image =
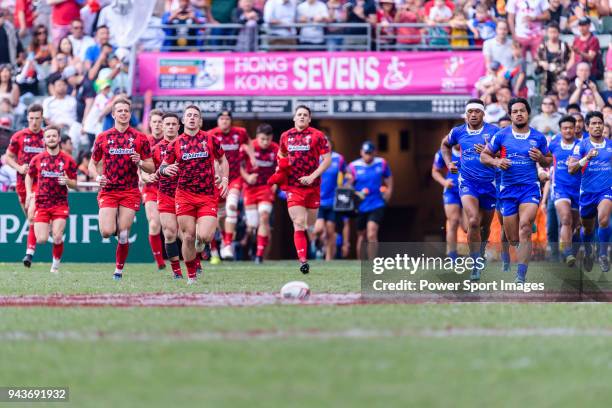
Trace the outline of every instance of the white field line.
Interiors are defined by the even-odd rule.
[[[612,328],[590,329],[556,327],[552,328],[465,328],[431,329],[382,330],[362,329],[356,328],[337,331],[322,331],[317,329],[291,330],[261,330],[225,332],[221,331],[201,332],[133,333],[108,333],[100,331],[81,332],[77,331],[44,331],[38,332],[12,331],[0,332],[0,341],[66,341],[89,342],[103,341],[118,342],[126,341],[149,342],[172,341],[204,341],[233,340],[237,341],[254,340],[312,339],[316,340],[339,339],[374,339],[399,337],[410,338],[441,338],[480,337],[503,338],[544,337],[612,337]]]

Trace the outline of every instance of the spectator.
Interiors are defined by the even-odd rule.
[[[484,120],[488,123],[496,123],[502,118],[507,115],[507,109],[508,103],[512,97],[512,93],[509,87],[505,86],[501,86],[495,93],[494,98],[492,98],[491,103],[486,106],[485,111],[485,116]]]
[[[13,167],[6,164],[6,155],[2,155],[0,158],[0,191],[5,192],[15,188],[16,184],[16,171]]]
[[[210,6],[210,14],[212,18],[210,22],[212,24],[227,24],[232,22],[232,13],[237,5],[237,0],[211,0],[212,4]],[[230,36],[234,33],[234,29],[222,28],[212,28],[210,33],[212,38],[211,41],[211,45],[216,46],[234,46],[233,41],[229,39],[215,38],[217,36]]]
[[[76,98],[77,104],[77,121],[82,123],[85,112],[92,106],[96,93],[92,81],[87,76],[82,74],[74,67],[68,66],[63,70],[62,77],[66,80],[69,89],[71,89],[70,94]]]
[[[604,77],[604,82],[606,89],[600,93],[603,99],[606,104],[612,104],[612,71],[606,71]],[[1,72],[0,70],[0,74],[1,76]]]
[[[600,110],[606,104],[598,91],[596,83],[591,79],[589,63],[585,62],[577,63],[576,74],[575,87],[570,97],[569,104],[579,104],[582,112],[587,114],[589,108],[594,106],[597,107],[598,105]],[[583,97],[586,92],[587,96],[583,98]]]
[[[550,14],[548,11],[549,6],[547,0],[508,0],[506,7],[510,31],[515,39],[520,43],[524,57],[528,51],[534,60],[537,55],[537,50],[543,38],[543,23],[550,19]]]
[[[468,32],[469,24],[464,11],[460,8],[456,8],[453,13],[453,18],[448,22],[451,28],[450,41],[451,48],[455,49],[458,48],[466,48],[470,46],[470,36]]]
[[[512,59],[510,65],[506,67],[504,67],[502,76],[505,80],[512,90],[513,96],[527,97],[526,78],[526,62],[523,56],[522,47],[518,41],[513,41],[512,46]]]
[[[486,75],[482,77],[476,82],[475,87],[478,92],[478,97],[486,101],[490,96],[494,94],[499,87],[504,84],[505,80],[501,75],[502,71],[502,68],[498,61],[493,61],[487,68]],[[458,10],[454,11],[463,13],[463,11]]]
[[[589,19],[586,17],[579,20],[579,25],[580,35],[575,38],[572,47],[574,54],[573,63],[568,71],[568,76],[573,79],[576,75],[577,65],[582,62],[589,62],[591,69],[591,78],[594,80],[599,79],[603,73],[601,70],[601,53],[599,41],[589,30],[589,27],[591,23]]]
[[[325,34],[323,26],[313,26],[316,24],[323,24],[329,21],[328,9],[325,3],[318,0],[306,0],[299,5],[296,10],[297,22],[303,24],[314,24],[311,26],[305,26],[300,29],[300,35],[299,39],[300,43],[305,45],[310,49],[319,49],[324,48],[325,40]]]
[[[533,117],[530,122],[530,126],[542,133],[550,140],[554,135],[560,132],[558,121],[561,117],[557,110],[553,97],[547,96],[543,98],[541,105],[541,112]]]
[[[502,67],[508,67],[512,62],[512,56],[511,52],[512,48],[512,39],[508,36],[509,31],[507,22],[501,19],[496,26],[496,35],[495,37],[485,41],[483,45],[483,52],[486,64],[490,65],[494,60],[500,63]]]
[[[12,78],[12,74],[11,65],[5,64],[0,66],[0,99],[8,99],[13,107],[15,107],[19,104],[19,100],[20,94],[19,88]]]
[[[97,26],[105,26],[109,28],[109,38],[108,42],[116,48],[118,45],[116,34],[122,31],[122,27],[125,23],[125,15],[128,11],[128,8],[133,7],[129,4],[129,0],[115,0],[110,4],[101,8],[98,15]]]
[[[327,3],[329,18],[330,22],[335,24],[342,23],[346,23],[347,16],[346,9],[341,0],[328,0]],[[340,50],[343,42],[342,34],[344,30],[343,28],[333,27],[328,27],[326,36],[327,40],[328,51],[332,52]]]
[[[424,16],[428,16],[430,12],[431,8],[435,6],[435,0],[428,0],[423,6],[423,14]],[[455,3],[451,0],[445,0],[444,3],[451,11],[452,13],[455,9]],[[465,11],[468,18],[468,19],[474,16],[470,14],[465,10],[463,11]],[[470,7],[467,3],[465,7]]]
[[[59,40],[69,34],[70,30],[70,25],[72,21],[80,19],[80,7],[77,0],[47,0],[47,3],[52,6],[51,22],[52,28],[52,39],[55,46],[59,45]]]
[[[411,48],[422,43],[421,27],[397,27],[397,48],[400,49]],[[422,22],[421,19],[418,0],[406,0],[406,3],[400,6],[399,12],[396,15],[396,23],[409,24],[417,24]]]
[[[34,25],[34,8],[32,0],[16,0],[15,4],[14,21],[14,26],[17,31],[22,43],[27,47],[32,37],[32,29]]]
[[[264,21],[269,27],[267,31],[269,36],[268,40],[268,44],[271,50],[277,50],[285,48],[284,46],[294,46],[296,42],[294,37],[296,33],[295,28],[281,27],[278,26],[294,24],[297,12],[296,5],[294,0],[268,0],[265,5],[264,10]]]
[[[164,41],[164,47],[196,47],[202,45],[202,40],[198,38],[200,29],[196,28],[189,28],[189,26],[196,24],[202,24],[206,23],[206,18],[200,11],[195,9],[190,5],[189,0],[179,0],[179,8],[172,12],[168,11],[162,17],[162,24],[173,26],[177,28],[165,28],[164,30],[166,37]]]
[[[92,182],[95,180],[89,176],[89,172],[88,168],[91,157],[91,152],[87,151],[83,151],[78,154],[78,157],[77,180],[78,183],[87,182]],[[94,187],[78,187],[79,191],[94,191]]]
[[[240,0],[237,8],[233,11],[232,18],[232,22],[235,24],[242,24],[244,27],[239,31],[237,41],[236,50],[243,52],[251,52],[256,50],[257,46],[257,42],[258,26],[263,23],[263,15],[261,11],[253,7],[253,0]]]
[[[56,126],[67,132],[72,139],[77,150],[81,148],[80,137],[80,126],[76,121],[76,99],[72,96],[67,94],[67,81],[61,77],[56,79],[52,85],[54,94],[46,98],[43,102],[44,118],[47,125]]]
[[[83,24],[83,32],[85,35],[92,36],[95,32],[96,26],[99,25],[97,22],[101,9],[111,4],[112,0],[87,0],[87,4],[81,8],[80,13],[80,20]]]
[[[95,44],[94,39],[88,35],[85,34],[84,29],[84,23],[80,20],[74,20],[71,24],[70,34],[68,37],[72,45],[73,55],[81,61],[85,61],[87,49]]]
[[[380,27],[379,32],[379,43],[383,44],[383,49],[389,49],[384,45],[391,45],[395,43],[395,32],[393,28],[389,27],[390,24],[394,23],[397,11],[394,0],[379,0],[380,7],[377,11],[376,17],[377,19],[376,23]]]
[[[14,27],[8,18],[9,16],[5,10],[0,9],[0,64],[10,64],[15,67],[19,56],[23,51],[22,47]]]
[[[611,138],[612,127],[611,126],[609,123],[605,123],[604,125],[603,136],[604,138],[609,139]]]
[[[547,26],[546,33],[546,41],[542,43],[538,49],[537,57],[536,61],[537,65],[536,73],[541,73],[541,93],[546,94],[552,90],[557,77],[565,73],[569,67],[572,52],[570,47],[563,41],[560,40],[560,32],[557,23],[552,23]]]
[[[50,65],[52,59],[52,55],[54,50],[53,46],[49,43],[48,34],[47,28],[42,25],[38,25],[35,29],[33,39],[29,47],[29,52],[33,53],[34,59],[36,63],[40,66]]]
[[[58,51],[58,53],[62,53],[67,56],[67,64],[74,66],[82,72],[82,61],[79,57],[75,55],[72,43],[68,37],[64,37],[64,38],[60,40]]]
[[[60,150],[71,156],[73,155],[74,151],[74,146],[70,137],[66,135],[62,135],[60,141]]]
[[[580,35],[580,20],[585,18],[589,19],[588,28],[590,32],[596,32],[597,27],[596,27],[595,23],[599,24],[599,11],[598,13],[599,0],[578,0],[572,2],[569,6],[566,15],[566,25],[565,29],[577,36]],[[609,0],[603,0],[604,2]]]
[[[111,90],[111,81],[108,79],[98,79],[95,83],[97,94],[91,107],[83,121],[83,131],[87,134],[89,141],[91,147],[97,134],[101,133],[103,129],[103,124],[106,114],[106,110],[113,96]]]
[[[556,23],[558,27],[562,27],[562,20],[565,22],[567,19],[566,15],[566,10],[560,0],[549,0],[549,10],[550,18],[549,23]]]
[[[569,91],[570,87],[570,82],[568,78],[564,76],[561,76],[556,79],[555,86],[557,97],[559,109],[565,111],[569,103],[570,95]]]
[[[350,0],[346,3],[347,11],[347,23],[354,24],[367,24],[376,25],[376,3],[372,0]],[[367,28],[351,27],[344,30],[348,36],[345,39],[344,43],[347,50],[359,50],[364,48],[367,43]]]
[[[10,98],[2,98],[0,101],[0,126],[10,128],[14,128],[16,124],[15,121],[15,116],[12,104]]]
[[[446,5],[445,0],[434,0],[434,6],[430,8],[429,12],[427,15],[426,21],[429,27],[428,30],[429,44],[433,46],[446,46],[449,44],[448,39],[448,33],[444,26],[452,19],[452,10]]]
[[[475,39],[475,45],[481,47],[484,41],[494,38],[496,34],[496,23],[491,17],[487,5],[484,3],[480,3],[476,8],[476,13],[474,18],[469,21],[469,27]]]
[[[20,92],[23,95],[29,93],[33,95],[41,95],[42,93],[39,87],[39,83],[38,76],[36,69],[36,63],[34,59],[34,53],[30,52],[19,72],[16,77],[16,82],[19,86]]]
[[[99,59],[103,46],[109,44],[109,39],[110,35],[108,27],[104,26],[99,26],[96,30],[94,40],[94,44],[88,47],[85,53],[85,59],[83,60],[85,71],[89,71],[92,67]]]
[[[57,52],[52,60],[51,65],[51,73],[57,73],[61,74],[66,67],[68,66],[69,60],[69,56],[61,52]]]

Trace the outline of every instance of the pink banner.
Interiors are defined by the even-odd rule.
[[[348,52],[326,53],[317,52],[265,53],[144,53],[138,54],[138,91],[141,95],[149,89],[157,96],[191,96],[222,95],[229,96],[252,95],[314,96],[321,95],[415,95],[470,94],[476,81],[486,72],[482,53],[478,51],[445,52]]]

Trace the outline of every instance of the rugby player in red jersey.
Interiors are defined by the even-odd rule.
[[[147,219],[149,232],[149,241],[153,256],[157,264],[159,270],[165,269],[166,265],[163,258],[162,247],[160,219],[160,215],[157,202],[158,190],[157,181],[153,181],[155,176],[141,171],[140,174],[141,179],[144,184],[141,191]],[[163,111],[156,109],[150,112],[149,117],[149,123],[150,135],[147,136],[152,150],[159,143],[164,139],[162,128],[162,119]]]
[[[161,224],[161,228],[164,235],[166,253],[170,261],[171,267],[175,278],[179,279],[183,277],[180,265],[180,250],[176,241],[178,233],[178,224],[175,207],[175,197],[178,180],[178,176],[164,177],[157,172],[150,178],[153,181],[157,180],[158,184],[157,203]],[[180,124],[180,120],[178,115],[174,113],[165,113],[162,117],[163,140],[156,144],[152,151],[152,156],[156,169],[160,167],[167,154],[170,143],[176,139],[178,135]]]
[[[223,198],[227,195],[229,166],[223,150],[217,138],[200,129],[201,111],[196,105],[190,105],[185,108],[183,116],[184,133],[179,136],[169,145],[166,156],[159,169],[160,176],[170,177],[178,175],[178,184],[175,196],[175,206],[178,223],[181,233],[183,258],[187,267],[188,277],[187,284],[193,284],[196,280],[196,252],[201,252],[206,244],[211,242],[217,227],[218,198]],[[215,162],[218,163],[221,182],[218,190],[215,181]]]
[[[221,258],[226,259],[234,259],[234,252],[231,244],[234,238],[236,226],[238,219],[238,205],[243,184],[242,178],[240,173],[242,156],[245,153],[253,165],[254,162],[252,149],[249,144],[249,138],[245,129],[241,127],[232,126],[232,116],[230,111],[224,110],[217,115],[217,127],[208,132],[215,137],[223,149],[229,165],[229,181],[227,198],[225,201],[225,219],[223,231],[223,241],[221,249]],[[224,201],[220,199],[220,204]]]
[[[264,123],[257,127],[255,140],[253,142],[254,155],[257,167],[253,167],[250,160],[246,158],[241,174],[245,182],[244,202],[247,227],[250,233],[255,233],[257,245],[255,262],[259,264],[263,262],[264,252],[269,240],[270,230],[270,215],[273,207],[274,197],[274,189],[267,184],[268,180],[274,173],[277,163],[276,158],[278,154],[279,146],[273,140],[273,130],[270,125]]]
[[[122,279],[124,266],[129,250],[129,232],[140,205],[140,192],[138,188],[138,174],[139,168],[151,174],[155,169],[151,155],[150,144],[145,135],[129,126],[131,115],[131,102],[124,98],[119,98],[112,103],[112,116],[115,122],[114,127],[98,135],[94,144],[92,155],[88,168],[90,176],[96,179],[100,185],[100,190],[98,194],[99,214],[99,226],[102,237],[107,238],[116,234],[118,238],[116,254],[116,267],[113,277],[116,281]]]
[[[53,243],[51,273],[58,273],[60,261],[62,256],[64,247],[63,236],[69,212],[67,195],[68,195],[67,187],[76,188],[77,165],[74,159],[66,153],[60,150],[60,131],[58,127],[50,126],[44,130],[45,151],[34,156],[30,162],[28,172],[25,178],[26,196],[26,203],[35,202],[34,228],[38,244],[44,244],[48,240],[50,226]],[[37,188],[35,192],[33,187],[36,182]]]
[[[280,138],[279,163],[288,161],[287,180],[286,190],[288,211],[294,227],[294,242],[298,258],[301,264],[300,271],[304,274],[309,273],[309,265],[307,261],[307,243],[306,228],[313,229],[320,203],[320,175],[331,165],[331,150],[326,137],[321,131],[310,127],[311,117],[311,110],[306,106],[302,105],[297,107],[293,118],[295,127],[283,133]]]
[[[11,137],[6,156],[6,163],[17,171],[17,175],[16,192],[22,209],[28,220],[30,225],[28,233],[26,254],[23,259],[23,263],[26,267],[30,268],[36,245],[36,238],[33,223],[35,209],[33,200],[31,201],[32,207],[26,206],[26,196],[25,177],[28,172],[31,159],[37,154],[45,151],[43,136],[43,132],[41,128],[43,119],[43,109],[41,105],[33,104],[28,108],[27,113],[28,127],[17,132]],[[32,187],[35,193],[36,188],[35,183]]]

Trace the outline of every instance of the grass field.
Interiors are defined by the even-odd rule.
[[[428,406],[609,406],[612,396],[609,378],[612,374],[612,308],[607,304],[583,303],[428,303],[420,304],[293,305],[276,304],[248,307],[0,307],[0,386],[70,386],[70,403],[53,406],[100,407],[161,407],[176,406],[277,407],[347,406],[351,407]],[[360,291],[360,266],[355,262],[313,263],[312,274],[302,277],[293,262],[270,262],[258,267],[244,262],[205,268],[204,279],[189,287],[146,264],[128,265],[122,283],[111,280],[112,264],[64,264],[58,277],[48,273],[49,264],[36,264],[28,271],[18,264],[0,264],[0,298],[11,295],[185,293],[250,292],[277,292],[286,281],[298,279],[306,281],[314,293],[354,293]]]

